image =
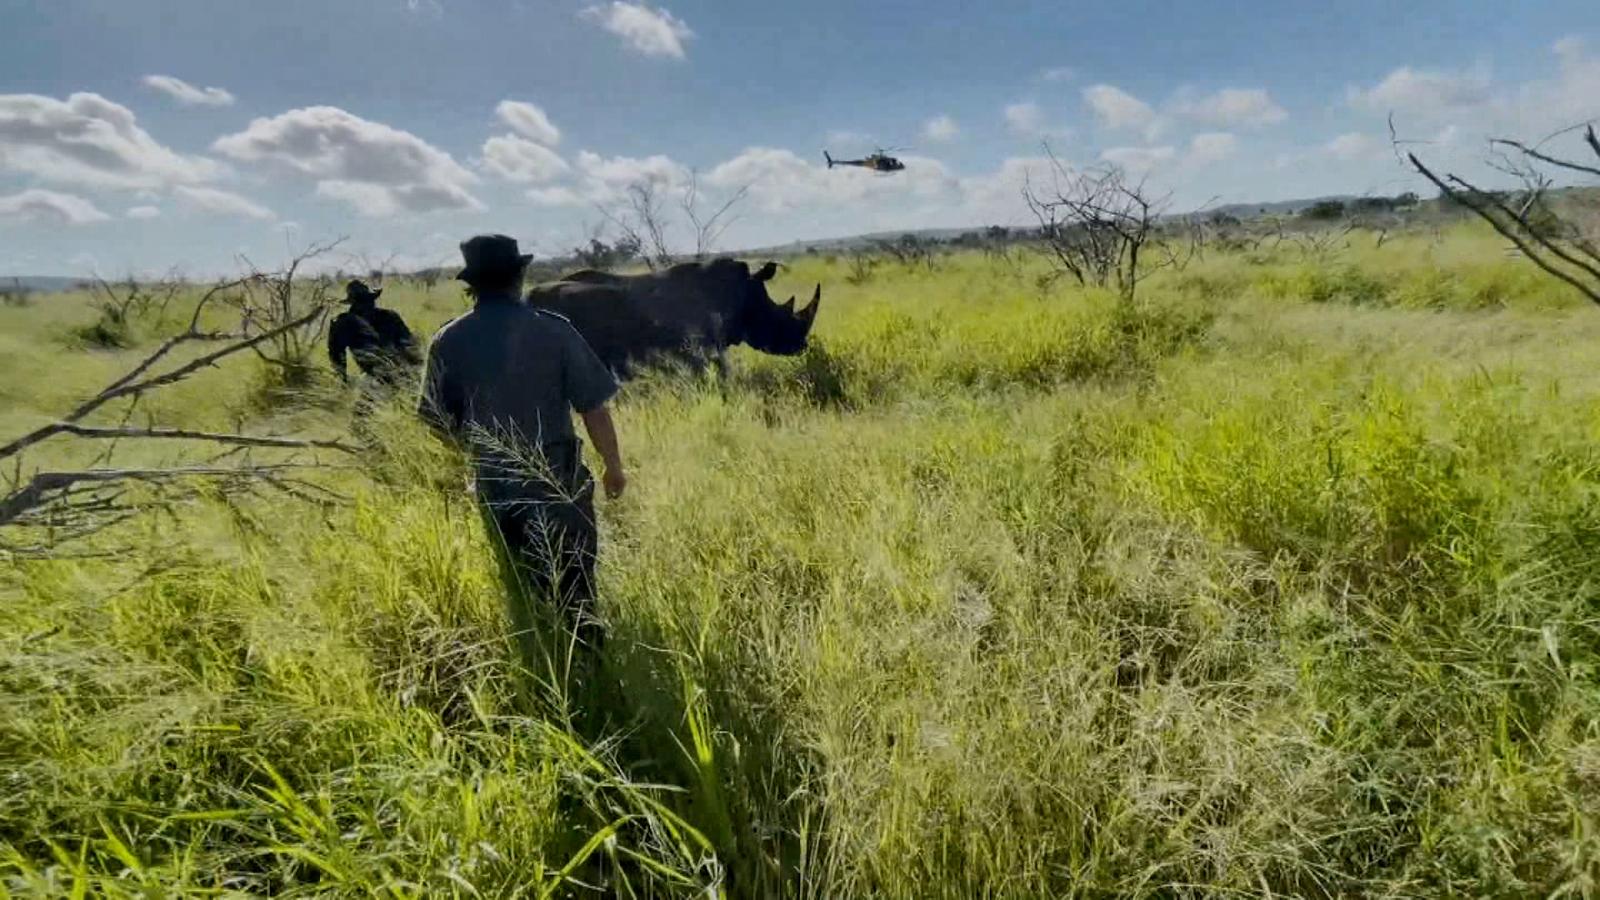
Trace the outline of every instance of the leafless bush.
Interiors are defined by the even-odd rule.
[[[666,238],[667,224],[655,182],[648,180],[641,180],[629,186],[625,191],[624,200],[610,207],[602,205],[597,207],[604,218],[614,226],[621,235],[617,241],[638,248],[638,254],[652,270],[670,265],[673,258]]]
[[[907,233],[893,240],[880,240],[875,242],[876,248],[883,257],[892,259],[908,269],[922,268],[929,272],[935,271],[937,260],[937,248],[935,244],[916,235]]]
[[[861,285],[867,283],[873,278],[876,268],[881,262],[881,258],[864,250],[857,250],[850,253],[848,257],[849,262],[846,280],[850,285]]]
[[[703,260],[714,253],[722,235],[737,219],[736,210],[748,196],[749,185],[742,186],[713,211],[708,213],[700,208],[702,197],[697,173],[692,173],[684,189],[680,205],[692,229],[695,244],[693,259]]]
[[[1438,188],[1444,197],[1470,210],[1513,244],[1517,250],[1549,274],[1573,287],[1593,302],[1600,304],[1600,248],[1595,231],[1587,229],[1579,216],[1559,208],[1550,195],[1553,182],[1546,168],[1600,178],[1600,140],[1592,124],[1581,126],[1585,148],[1597,158],[1595,164],[1555,156],[1541,149],[1545,141],[1531,146],[1515,140],[1498,138],[1491,141],[1491,165],[1521,182],[1518,190],[1487,191],[1454,174],[1437,175],[1413,153],[1405,154],[1412,167]],[[1550,137],[1576,131],[1573,127]]]
[[[293,257],[284,268],[276,270],[262,270],[246,259],[248,274],[238,281],[237,290],[230,292],[225,301],[236,309],[240,317],[240,333],[247,335],[272,334],[269,339],[250,344],[250,349],[276,373],[277,386],[295,388],[311,383],[316,368],[312,361],[321,348],[327,324],[326,312],[338,295],[338,283],[332,275],[308,276],[302,272],[306,264],[332,252],[343,242],[343,238],[326,243],[313,244]]]
[[[668,236],[674,229],[666,208],[660,185],[656,181],[645,179],[629,185],[622,200],[609,206],[601,205],[597,207],[606,222],[615,228],[619,236],[614,246],[629,248],[653,270],[670,266],[676,259]],[[748,186],[740,187],[714,209],[702,208],[704,197],[697,174],[692,174],[677,202],[693,241],[692,259],[701,260],[712,254],[725,231],[737,220],[736,210],[748,196]],[[599,241],[600,234],[591,234],[590,249]]]
[[[1182,256],[1157,242],[1157,221],[1169,198],[1151,198],[1141,183],[1130,182],[1122,168],[1112,165],[1081,171],[1067,168],[1046,148],[1049,163],[1048,184],[1035,184],[1030,176],[1023,189],[1024,199],[1040,225],[1042,242],[1056,265],[1056,276],[1070,275],[1081,284],[1115,288],[1124,299],[1133,299],[1138,283],[1157,270],[1179,264]]]
[[[96,274],[90,282],[91,305],[99,314],[96,322],[79,330],[78,335],[90,344],[109,347],[126,347],[132,342],[135,325],[141,322],[155,322],[164,317],[172,301],[184,289],[184,283],[174,273],[158,279],[143,281],[131,275],[117,282],[110,282]]]

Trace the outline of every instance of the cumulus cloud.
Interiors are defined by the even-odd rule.
[[[830,170],[823,165],[806,160],[786,149],[763,147],[752,147],[713,168],[706,176],[705,183],[714,188],[733,190],[748,186],[751,199],[765,211],[778,212],[810,207],[834,209],[870,199],[876,201],[883,198],[931,199],[952,194],[958,187],[958,181],[937,160],[915,157],[902,157],[907,169],[890,177],[857,168],[838,168]]]
[[[1279,123],[1289,118],[1287,112],[1272,99],[1267,90],[1227,88],[1208,95],[1197,95],[1187,91],[1180,92],[1171,103],[1171,110],[1178,115],[1205,124],[1227,126],[1244,126],[1257,127]]]
[[[1101,126],[1114,130],[1154,132],[1158,127],[1156,112],[1145,102],[1114,86],[1106,84],[1097,84],[1084,89],[1083,97]]]
[[[590,195],[600,202],[613,198],[630,185],[648,183],[659,189],[676,189],[686,184],[690,176],[688,168],[670,158],[660,154],[642,158],[622,156],[607,157],[588,151],[581,151],[577,160],[578,169],[590,188]]]
[[[226,191],[207,187],[180,186],[174,190],[174,194],[186,207],[206,213],[262,220],[270,220],[276,217],[272,211],[240,195]]]
[[[644,56],[679,59],[687,57],[683,43],[694,36],[688,25],[665,9],[654,9],[644,3],[636,3],[614,0],[610,4],[589,6],[581,12],[581,16],[622,39],[630,48]]]
[[[515,135],[508,135],[488,138],[483,147],[481,164],[485,170],[507,180],[520,183],[541,183],[555,180],[570,170],[571,166],[556,153],[545,146]]]
[[[1176,149],[1171,146],[1130,146],[1110,148],[1102,152],[1101,159],[1138,174],[1146,173],[1175,159],[1177,154]]]
[[[257,118],[243,131],[220,138],[212,145],[216,151],[239,161],[276,165],[317,179],[316,194],[346,203],[363,215],[379,217],[408,213],[483,209],[482,204],[468,189],[480,179],[448,154],[408,132],[359,117],[336,107],[318,106],[291,110],[271,118]]]
[[[554,147],[559,144],[561,137],[560,131],[550,120],[541,108],[533,104],[521,101],[503,100],[496,106],[496,113],[499,119],[519,135],[547,147]]]
[[[157,142],[139,126],[132,111],[94,93],[75,93],[63,101],[46,96],[23,94],[0,95],[0,169],[32,175],[50,181],[99,188],[138,190],[205,182],[221,176],[223,169],[215,161],[179,154]]]
[[[1192,139],[1184,161],[1189,166],[1200,167],[1223,161],[1234,156],[1238,148],[1238,141],[1235,135],[1225,132],[1210,132],[1195,135]]]
[[[565,186],[554,186],[545,188],[536,188],[528,190],[526,195],[535,205],[551,207],[574,206],[583,206],[589,203],[576,189]]]
[[[1347,98],[1351,106],[1370,112],[1383,113],[1394,112],[1425,117],[1464,111],[1485,104],[1491,97],[1490,75],[1485,68],[1456,72],[1437,70],[1422,70],[1406,66],[1394,70],[1377,84],[1369,88],[1350,88]]]
[[[659,192],[673,192],[681,190],[690,182],[691,174],[688,168],[664,155],[656,155],[640,158],[621,156],[607,157],[584,149],[577,155],[573,183],[552,185],[528,190],[527,197],[538,206],[610,205],[623,199],[627,190],[634,185],[648,184]]]
[[[1571,36],[1556,41],[1550,49],[1548,74],[1518,83],[1496,83],[1484,64],[1465,70],[1433,70],[1404,66],[1394,70],[1373,86],[1347,88],[1347,100],[1352,108],[1380,120],[1392,113],[1402,137],[1413,138],[1443,129],[1441,134],[1472,139],[1490,136],[1508,136],[1531,140],[1595,117],[1595,97],[1600,95],[1600,58],[1587,49],[1582,40]],[[1570,135],[1556,141],[1550,148],[1560,150],[1561,140],[1571,140]]]
[[[922,131],[924,139],[936,142],[948,142],[959,136],[960,130],[954,119],[948,115],[943,114],[925,121]]]
[[[129,208],[125,214],[127,218],[138,220],[147,220],[156,218],[161,215],[161,211],[159,207],[148,205],[142,205]]]
[[[1064,126],[1051,124],[1043,110],[1037,103],[1029,101],[1010,104],[1003,109],[1003,117],[1009,130],[1016,135],[1033,138],[1069,138],[1072,134],[1072,130]]]
[[[82,225],[106,221],[112,218],[88,200],[75,195],[40,189],[30,189],[8,196],[0,196],[0,222],[16,222],[40,225]]]
[[[1350,161],[1373,158],[1378,154],[1383,145],[1373,137],[1360,132],[1350,132],[1339,135],[1327,143],[1322,149],[1325,154],[1338,159]]]
[[[172,76],[164,75],[148,75],[142,80],[145,85],[169,96],[184,106],[207,106],[220,107],[233,105],[236,99],[229,91],[216,87],[199,87]]]
[[[1044,157],[1012,157],[1004,160],[994,171],[964,178],[960,182],[962,210],[971,222],[1009,223],[1016,218],[1022,205],[1021,192],[1024,184],[1050,178],[1052,162]]]
[[[1005,106],[1003,116],[1009,129],[1017,134],[1025,136],[1037,136],[1046,132],[1043,110],[1035,102],[1020,102]]]
[[[1566,35],[1552,44],[1552,50],[1558,58],[1564,63],[1580,62],[1585,56],[1586,48],[1586,42],[1580,35]]]

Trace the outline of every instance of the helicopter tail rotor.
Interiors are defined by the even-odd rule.
[[[827,165],[829,169],[834,168],[835,162],[827,150],[824,150],[824,154]]]

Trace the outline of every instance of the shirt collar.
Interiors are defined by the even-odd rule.
[[[495,291],[493,292],[483,292],[478,295],[476,300],[477,304],[500,304],[507,303],[514,304],[520,302],[518,294],[512,291]]]

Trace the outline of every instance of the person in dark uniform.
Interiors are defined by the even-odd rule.
[[[433,339],[427,356],[419,413],[434,429],[463,446],[472,457],[475,491],[492,534],[499,535],[502,565],[508,579],[511,619],[528,665],[535,665],[535,603],[553,603],[580,643],[598,652],[604,632],[593,616],[594,573],[598,544],[593,503],[594,482],[584,463],[571,416],[576,411],[604,463],[603,484],[609,498],[620,497],[627,483],[608,403],[618,389],[614,378],[580,335],[564,317],[525,305],[519,293],[530,256],[520,254],[516,240],[503,235],[480,235],[460,244],[466,267],[459,275],[476,301],[472,310],[443,326]]]
[[[350,308],[333,319],[328,335],[328,354],[333,367],[341,380],[348,380],[346,357],[348,352],[362,372],[387,387],[397,386],[421,362],[412,334],[401,316],[392,310],[376,306],[382,290],[372,290],[363,281],[353,280],[346,285],[346,302]]]

